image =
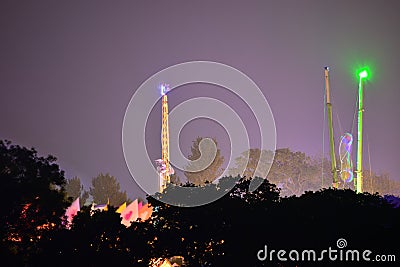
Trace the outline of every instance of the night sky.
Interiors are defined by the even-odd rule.
[[[372,169],[378,173],[389,172],[392,178],[399,179],[400,166],[398,158],[399,138],[399,122],[397,109],[400,93],[397,81],[400,68],[400,1],[392,1],[231,1],[119,1],[2,1],[0,5],[0,139],[7,139],[24,146],[34,147],[43,155],[54,154],[67,177],[79,176],[88,187],[92,178],[101,172],[115,175],[131,198],[140,194],[127,169],[122,152],[121,133],[125,110],[136,89],[152,75],[169,66],[187,61],[204,60],[219,62],[229,65],[245,73],[258,85],[269,102],[275,119],[278,149],[285,147],[314,156],[322,155],[322,133],[325,126],[325,153],[328,154],[328,134],[324,120],[324,83],[323,66],[330,66],[336,143],[342,133],[351,130],[357,94],[356,69],[367,64],[371,67],[371,79],[366,83],[364,120],[365,140],[365,167],[369,167],[367,149],[369,144]],[[249,129],[254,126],[254,119],[245,105],[217,86],[196,84],[175,89],[170,96],[170,109],[188,99],[201,96],[214,97],[227,103],[248,122]],[[197,136],[215,136],[224,154],[230,153],[224,130],[211,121],[197,120],[186,125],[180,138],[183,154],[189,154],[191,141]],[[150,159],[160,158],[160,106],[156,106],[148,122],[146,135]],[[256,137],[251,145],[258,146]]]

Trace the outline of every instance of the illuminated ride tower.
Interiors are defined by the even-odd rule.
[[[362,169],[363,139],[363,117],[364,107],[363,103],[364,93],[364,81],[368,76],[368,72],[367,67],[358,72],[359,80],[359,84],[358,107],[358,123],[357,146],[357,162],[356,179],[354,180],[355,184],[356,192],[361,194],[363,191],[363,173]]]
[[[162,155],[161,159],[156,160],[157,169],[159,174],[159,192],[162,192],[166,187],[169,182],[170,184],[170,175],[174,173],[172,166],[170,166],[169,156],[169,135],[168,112],[168,99],[167,94],[169,90],[169,85],[165,84],[160,84],[160,91],[162,95],[162,126],[161,135]]]

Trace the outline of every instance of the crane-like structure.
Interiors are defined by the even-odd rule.
[[[332,106],[330,98],[330,93],[329,72],[329,67],[325,67],[324,70],[325,81],[326,97],[326,105],[328,113],[328,124],[329,128],[330,144],[331,167],[331,171],[333,176],[333,181],[332,186],[337,189],[338,187],[338,177],[335,153],[334,136],[333,130],[332,113]]]
[[[368,72],[367,67],[358,72],[359,80],[358,103],[358,122],[357,145],[357,167],[355,172],[356,176],[354,180],[354,187],[357,193],[363,193],[362,153],[363,155],[363,116],[364,108],[363,104],[364,92],[364,81],[368,76]],[[339,152],[341,164],[340,174],[343,181],[350,182],[353,180],[353,166],[351,158],[351,150],[353,139],[352,134],[346,132],[341,138]],[[328,118],[330,141],[331,169],[333,176],[333,187],[338,189],[338,173],[334,148],[333,124],[332,121],[332,106],[330,98],[329,71],[329,67],[325,67],[325,77],[326,99],[326,105],[328,113]]]

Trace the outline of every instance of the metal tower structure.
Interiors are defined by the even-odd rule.
[[[169,150],[169,134],[168,111],[168,99],[167,94],[169,90],[169,85],[165,84],[160,84],[160,88],[162,96],[162,129],[161,133],[162,155],[162,167],[160,172],[159,170],[160,180],[160,192],[162,192],[166,187],[169,182],[170,184],[170,176],[172,168],[171,169],[169,158],[170,155]]]
[[[358,110],[358,124],[357,147],[357,166],[355,184],[356,192],[358,193],[362,193],[363,191],[363,184],[362,165],[363,143],[363,116],[364,108],[363,104],[364,90],[364,79],[368,78],[368,73],[366,69],[363,70],[358,73],[359,77],[359,81]]]
[[[331,170],[333,177],[333,181],[332,186],[337,189],[338,187],[338,174],[336,162],[334,141],[332,115],[332,106],[330,98],[330,94],[329,73],[329,67],[325,67],[324,70],[325,78],[326,100],[326,105],[328,113],[328,125],[329,127],[330,145],[331,169]]]

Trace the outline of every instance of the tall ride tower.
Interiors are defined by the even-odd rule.
[[[161,84],[160,89],[162,96],[162,128],[161,135],[162,153],[162,157],[160,162],[161,166],[159,167],[160,185],[160,192],[162,192],[170,181],[170,175],[174,172],[170,165],[169,156],[170,156],[169,151],[169,134],[168,111],[168,99],[167,94],[169,90],[169,85],[165,84]]]
[[[359,84],[358,107],[358,124],[357,147],[357,166],[355,184],[357,194],[358,193],[362,193],[363,191],[363,176],[362,165],[363,143],[363,117],[364,107],[363,103],[364,93],[364,80],[368,77],[368,73],[367,69],[363,69],[358,73],[359,79]]]

